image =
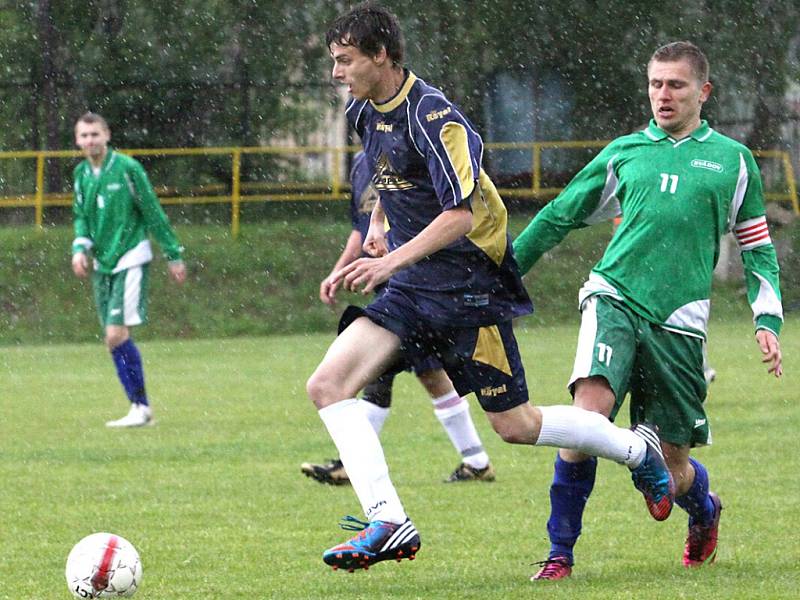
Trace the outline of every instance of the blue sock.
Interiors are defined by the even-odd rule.
[[[714,506],[709,495],[709,479],[707,471],[702,464],[690,457],[689,460],[693,466],[695,471],[695,477],[693,482],[688,491],[683,495],[676,498],[676,503],[689,514],[689,526],[699,523],[705,525],[710,523],[714,516]]]
[[[131,403],[148,405],[148,401],[145,389],[143,368],[140,353],[134,342],[130,338],[111,351],[112,356],[117,372],[119,378]]]
[[[551,514],[547,524],[547,529],[551,543],[550,558],[558,556],[568,557],[570,564],[573,564],[573,548],[581,532],[583,510],[594,486],[597,464],[597,459],[593,457],[579,463],[570,463],[563,460],[557,455],[555,463],[553,482],[550,489]]]

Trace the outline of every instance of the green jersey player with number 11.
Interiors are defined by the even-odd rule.
[[[783,373],[778,335],[783,321],[777,261],[766,223],[760,174],[749,149],[717,132],[700,118],[701,108],[711,93],[706,56],[690,42],[675,42],[656,50],[648,65],[649,97],[654,118],[646,129],[614,140],[572,180],[563,193],[541,211],[513,244],[522,273],[527,272],[542,254],[560,242],[572,230],[622,216],[621,224],[579,295],[582,319],[574,367],[569,386],[576,405],[615,418],[627,393],[631,393],[631,423],[650,422],[658,427],[664,453],[676,484],[676,503],[689,514],[689,530],[682,563],[689,568],[715,560],[721,501],[710,489],[706,468],[688,455],[691,447],[711,444],[709,424],[703,405],[707,390],[703,372],[703,347],[708,323],[713,269],[718,259],[720,236],[732,230],[742,253],[748,298],[754,314],[755,335],[769,372],[778,377]],[[576,451],[561,449],[556,459],[548,527],[552,551],[534,579],[559,579],[569,575],[573,564],[573,547],[581,531],[582,514],[595,479],[596,458]]]

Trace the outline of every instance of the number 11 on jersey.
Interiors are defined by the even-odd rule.
[[[660,191],[663,192],[669,191],[670,194],[674,194],[676,190],[678,184],[679,176],[674,174],[662,173],[660,174],[661,182]]]

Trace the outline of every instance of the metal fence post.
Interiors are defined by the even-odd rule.
[[[44,152],[41,151],[37,153],[35,201],[35,226],[39,231],[43,230],[43,215],[44,193],[44,177],[45,157]]]
[[[240,181],[241,159],[241,150],[237,149],[232,152],[232,195],[231,202],[232,206],[231,227],[232,238],[237,240],[240,227]]]

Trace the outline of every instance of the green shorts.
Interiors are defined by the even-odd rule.
[[[147,295],[149,283],[149,264],[144,264],[109,275],[93,271],[92,280],[94,297],[101,326],[104,328],[110,325],[133,326],[142,324],[147,321]]]
[[[585,302],[582,309],[582,319],[574,367],[569,384],[571,392],[577,380],[594,376],[604,377],[614,391],[616,400],[611,416],[612,420],[617,415],[627,393],[631,395],[630,412],[631,424],[646,422],[657,425],[661,439],[672,444],[693,446],[711,444],[711,437],[708,420],[703,405],[708,388],[703,373],[703,341],[696,337],[671,332],[641,317],[622,302],[607,296],[593,296]]]

